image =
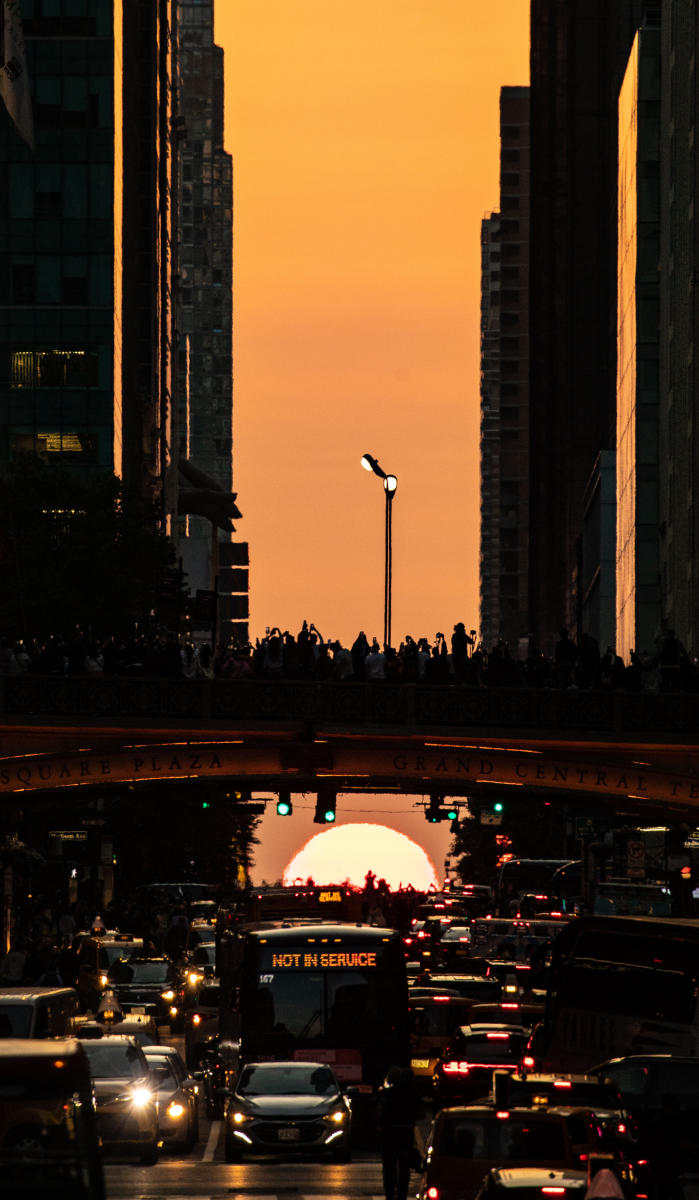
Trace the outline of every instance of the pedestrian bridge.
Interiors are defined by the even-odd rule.
[[[77,787],[97,789],[165,781],[222,780],[245,789],[311,791],[324,784],[340,791],[395,792],[413,795],[437,791],[447,795],[472,795],[485,788],[504,787],[593,796],[620,809],[646,810],[682,819],[699,809],[699,696],[676,692],[605,692],[295,681],[170,680],[134,678],[41,677],[31,675],[0,678],[0,794],[37,793]]]

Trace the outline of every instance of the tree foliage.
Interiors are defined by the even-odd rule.
[[[174,566],[174,551],[166,536],[158,529],[155,507],[126,490],[121,480],[111,474],[77,476],[64,469],[47,465],[39,456],[27,454],[9,464],[0,479],[0,566],[3,582],[0,592],[0,630],[11,637],[38,636],[71,631],[77,626],[96,635],[130,632],[135,621],[144,622],[155,605],[162,572]]]

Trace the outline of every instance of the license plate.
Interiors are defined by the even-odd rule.
[[[300,1135],[298,1128],[292,1128],[282,1128],[278,1130],[278,1139],[286,1141],[294,1141],[298,1140]]]
[[[412,1069],[425,1070],[429,1068],[429,1059],[411,1059],[411,1065]]]
[[[131,1013],[145,1015],[147,1009],[143,1006],[131,1006],[130,1011]]]

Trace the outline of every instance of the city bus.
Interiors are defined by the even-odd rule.
[[[265,925],[246,925],[222,934],[219,944],[219,967],[222,1001],[220,1028],[222,1039],[237,1047],[240,1062],[293,1059],[329,1063],[342,1083],[353,1085],[358,1094],[374,1094],[392,1064],[407,1066],[410,1060],[407,980],[401,933],[393,930],[361,924],[306,923],[298,924],[278,922]]]
[[[571,920],[558,936],[553,946],[549,976],[549,989],[542,1036],[544,1056],[551,1069],[580,1073],[610,1057],[635,1054],[699,1055],[699,920],[688,918],[589,915]]]

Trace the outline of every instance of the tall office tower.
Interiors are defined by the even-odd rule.
[[[662,7],[661,44],[661,164],[660,319],[661,337],[660,478],[661,582],[664,620],[694,657],[699,653],[699,453],[697,357],[699,353],[699,309],[696,298],[699,267],[699,236],[696,209],[699,202],[696,143],[699,126],[699,100],[696,87],[696,64],[699,51],[699,17],[695,4],[687,0],[666,0]]]
[[[233,278],[233,185],[231,156],[224,150],[224,66],[222,49],[214,43],[214,0],[178,0],[179,47],[177,96],[179,225],[178,232],[178,380],[179,450],[183,488],[189,484],[183,473],[203,481],[204,475],[220,493],[224,506],[233,489]],[[247,545],[231,541],[232,525],[225,515],[218,521],[190,512],[178,521],[178,545],[191,591],[218,590],[218,632],[247,641]]]
[[[121,303],[116,310],[116,324],[120,322],[123,453],[121,468],[124,480],[156,499],[163,528],[171,534],[177,498],[173,349],[174,339],[174,315],[172,293],[173,198],[175,193],[173,134],[176,27],[176,0],[114,0],[115,42],[118,56],[120,33],[122,37],[122,62],[115,61],[115,97],[121,104],[123,142],[119,148],[119,109],[116,103],[117,121],[116,181],[119,185],[119,149],[123,156],[123,219],[121,227]],[[74,7],[70,0],[61,0],[67,8]]]
[[[0,104],[0,429],[0,464],[23,449],[37,451],[49,460],[91,471],[113,470],[156,501],[161,525],[167,529],[174,502],[168,476],[171,413],[170,198],[172,158],[170,154],[171,0],[21,0],[27,62],[33,98],[35,150],[29,148]]]
[[[528,448],[529,406],[528,314],[529,257],[529,88],[504,86],[500,95],[500,211],[482,224],[481,393],[481,637],[487,646],[500,639],[506,641],[514,658],[528,643],[528,509],[529,493]]]
[[[659,125],[660,103],[660,36],[658,28],[643,28],[636,34],[619,98],[618,243],[617,331],[616,650],[628,663],[632,651],[653,653],[661,616],[660,600],[658,492],[659,326]]]
[[[500,327],[500,272],[499,213],[494,213],[483,220],[481,227],[481,311],[480,334],[480,568],[479,572],[480,604],[479,624],[480,638],[486,647],[491,647],[499,638],[500,622],[499,561],[500,539],[500,435],[500,362],[499,349]]]
[[[561,626],[580,627],[580,606],[578,558],[587,484],[601,451],[613,449],[615,436],[616,224],[617,97],[632,42],[646,6],[639,0],[575,0],[532,0],[531,13],[530,482],[529,614],[532,639],[542,651],[551,652]]]

